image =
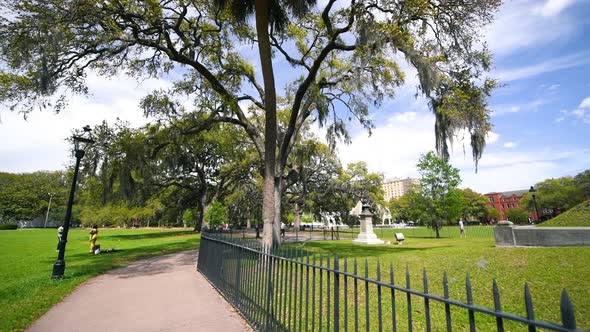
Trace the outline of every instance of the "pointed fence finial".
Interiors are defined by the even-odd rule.
[[[563,326],[570,329],[576,329],[576,324],[574,308],[565,288],[564,288],[561,295],[560,306]]]

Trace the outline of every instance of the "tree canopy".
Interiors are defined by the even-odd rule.
[[[19,174],[0,172],[0,222],[5,222],[27,220],[31,220],[46,214],[48,208],[50,196],[52,201],[49,220],[60,223],[63,222],[64,216],[63,214],[69,191],[68,178],[66,172],[55,171],[57,172],[39,172]]]
[[[173,81],[173,88],[156,90],[141,101],[146,113],[159,116],[187,114],[197,120],[184,134],[194,133],[221,122],[240,126],[254,145],[265,165],[264,209],[267,235],[274,229],[273,239],[278,237],[282,183],[279,179],[288,172],[288,158],[302,125],[309,119],[327,128],[329,142],[333,145],[338,139],[349,141],[346,123],[353,118],[369,130],[374,126],[368,113],[370,105],[378,107],[385,98],[392,98],[405,77],[398,62],[405,60],[417,70],[419,92],[428,98],[436,119],[436,150],[444,159],[448,158],[448,144],[461,129],[468,130],[476,166],[485,145],[485,137],[492,127],[486,100],[496,83],[484,76],[491,63],[487,48],[480,47],[479,30],[490,21],[501,0],[403,1],[352,0],[347,4],[335,5],[335,0],[326,1],[321,8],[312,7],[315,1],[211,1],[201,0],[137,1],[32,0],[23,2],[2,0],[5,15],[0,24],[1,70],[0,74],[1,100],[12,108],[27,112],[37,107],[63,109],[72,93],[88,93],[86,78],[90,72],[106,76],[121,72],[138,78],[165,76]],[[295,75],[279,98],[273,99],[275,86],[272,73],[272,61],[283,60],[293,67]],[[239,47],[258,43],[264,83],[259,84],[259,74]],[[275,120],[277,106],[288,111],[288,120],[283,124]],[[242,19],[255,10],[256,28],[251,27]],[[243,4],[240,12],[230,10],[224,3]],[[291,5],[283,10],[282,3]]]
[[[439,232],[444,224],[448,224],[450,220],[454,220],[462,215],[463,197],[461,193],[457,188],[461,181],[459,170],[448,163],[448,161],[437,156],[434,152],[431,151],[421,156],[417,165],[421,177],[418,191],[411,193],[411,204],[415,207],[411,210],[418,215],[412,216],[421,221],[426,223],[428,227],[432,228],[436,231],[437,237],[440,237]]]

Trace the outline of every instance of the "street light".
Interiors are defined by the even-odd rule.
[[[529,190],[529,191],[532,195],[535,211],[536,220],[534,221],[538,221],[539,219],[538,206],[537,208],[536,196],[535,194],[536,190],[532,185]]]
[[[52,278],[55,279],[62,278],[65,270],[65,262],[64,257],[71,217],[75,191],[76,187],[80,161],[84,155],[87,147],[95,142],[89,137],[91,129],[88,125],[83,128],[84,134],[88,134],[88,137],[77,136],[73,135],[74,145],[74,153],[76,160],[75,168],[67,207],[62,238],[63,239],[59,251],[58,257],[53,267]]]
[[[52,199],[52,197],[56,194],[54,193],[48,193],[49,197],[49,201],[47,211],[45,220],[44,224],[44,228],[46,228],[47,223],[50,210]]]

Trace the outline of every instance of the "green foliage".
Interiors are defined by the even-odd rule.
[[[578,174],[574,177],[574,181],[577,186],[581,189],[583,194],[586,198],[590,197],[590,169],[587,170]]]
[[[548,179],[536,184],[535,186],[536,190],[535,195],[539,213],[544,209],[559,209],[563,212],[578,204],[584,200],[583,190],[578,186],[577,186],[572,177],[567,176],[555,179]],[[524,206],[530,212],[534,212],[534,204],[531,193],[527,193],[520,202],[520,205]]]
[[[524,210],[520,208],[514,208],[512,209],[508,209],[505,213],[508,220],[518,224],[528,223],[528,213]]]
[[[392,217],[394,220],[396,219],[400,221],[404,220],[407,221],[411,219],[410,214],[410,210],[412,194],[406,194],[400,197],[391,199],[388,206]]]
[[[426,154],[422,155],[417,165],[421,177],[419,191],[413,192],[410,196],[411,216],[417,220],[423,222],[429,227],[433,228],[437,233],[444,224],[448,224],[451,220],[455,220],[462,215],[464,202],[463,195],[456,187],[460,184],[461,180],[458,169],[449,164],[447,160],[438,157],[431,151]]]
[[[500,215],[499,211],[492,207],[487,207],[487,214],[489,219],[495,219],[497,220],[500,216]]]
[[[209,208],[205,214],[205,219],[211,227],[215,227],[219,226],[228,222],[227,208],[220,201],[215,200],[211,204]]]
[[[583,202],[563,213],[543,223],[539,224],[539,227],[590,227],[590,199]]]
[[[465,221],[475,220],[480,221],[484,221],[490,219],[490,212],[487,205],[487,199],[485,196],[478,193],[468,188],[461,190],[463,197],[463,206],[462,215]]]
[[[49,202],[50,192],[52,197],[51,209],[55,211],[61,207],[65,207],[69,191],[68,180],[65,172],[41,172],[17,174],[7,173],[0,172],[0,221],[9,221],[30,220],[46,214]],[[50,214],[51,220],[57,221],[54,216]]]
[[[16,230],[18,228],[17,224],[11,223],[3,223],[5,224],[0,224],[0,230]]]
[[[113,226],[124,227],[130,227],[139,224],[143,226],[148,225],[149,219],[154,218],[154,212],[150,207],[138,208],[129,208],[123,205],[109,205],[102,207],[98,207],[86,206],[82,208],[81,215],[81,224],[84,226],[89,227],[96,224],[102,227],[109,227]]]
[[[383,178],[382,174],[374,173],[370,173],[365,162],[350,163],[346,169],[338,168],[331,178],[323,184],[321,183],[316,184],[318,189],[316,192],[310,194],[311,198],[309,204],[314,215],[318,222],[320,219],[321,213],[326,212],[338,213],[341,222],[350,224],[354,219],[349,218],[349,213],[357,204],[360,201],[367,203],[376,211],[381,206],[385,205],[382,186]],[[332,166],[338,166],[337,162]]]
[[[316,121],[325,128],[329,145],[333,148],[337,140],[350,141],[347,124],[354,119],[369,131],[374,127],[369,111],[371,106],[378,106],[387,98],[394,98],[405,77],[398,63],[400,57],[417,70],[419,91],[429,100],[435,117],[436,149],[445,160],[448,156],[447,145],[463,128],[468,131],[476,166],[484,148],[486,135],[492,128],[486,100],[496,81],[484,77],[491,64],[491,56],[480,40],[480,29],[492,21],[494,12],[500,6],[501,0],[457,0],[449,7],[430,1],[385,1],[375,5],[353,2],[333,6],[332,0],[315,9],[313,0],[291,1],[171,1],[165,2],[129,0],[123,2],[61,1],[4,1],[3,12],[8,19],[0,22],[1,101],[26,113],[38,107],[62,110],[71,95],[88,93],[87,82],[90,73],[111,77],[121,72],[139,79],[164,76],[173,68],[179,69],[171,88],[154,91],[141,102],[142,108],[160,123],[173,123],[179,137],[204,131],[221,122],[239,127],[254,146],[265,169],[265,219],[280,215],[280,202],[274,205],[272,190],[282,191],[282,182],[273,187],[274,179],[286,176],[288,159],[302,127],[309,121]],[[103,191],[91,191],[87,201],[117,204],[122,200],[130,201],[130,206],[141,206],[145,198],[141,189],[149,169],[141,161],[144,139],[113,149],[127,153],[94,155],[105,166],[112,162],[117,166],[99,174],[94,186]],[[277,97],[272,62],[287,61],[296,76]],[[251,43],[259,46],[263,84],[241,48]],[[278,106],[288,110],[287,121],[277,121]],[[256,29],[251,28],[245,18],[255,13]],[[183,204],[173,215],[178,221],[188,205]],[[200,213],[215,195],[209,195],[200,206]],[[243,100],[251,104],[246,113],[240,105]],[[180,159],[193,153],[183,147]]]
[[[190,227],[194,227],[196,225],[197,221],[197,213],[193,210],[195,209],[188,209],[186,210],[185,210],[182,216],[183,224]]]

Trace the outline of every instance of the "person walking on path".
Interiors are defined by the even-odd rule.
[[[464,224],[462,218],[459,218],[458,225],[459,223],[460,232],[460,236],[461,238],[466,237],[465,231],[464,228]]]
[[[93,225],[93,226],[89,233],[90,235],[90,253],[94,253],[94,249],[96,244],[97,236],[98,232],[97,225]]]

